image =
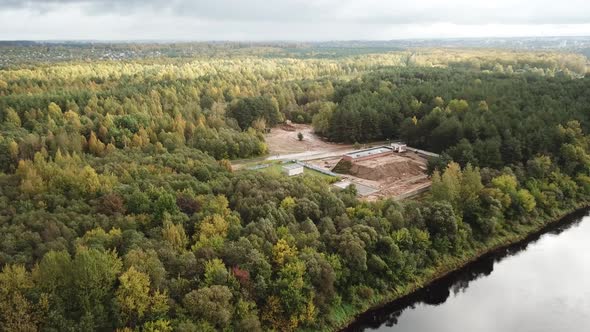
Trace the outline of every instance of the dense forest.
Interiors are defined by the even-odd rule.
[[[590,78],[585,76],[587,59],[573,54],[480,50],[416,50],[327,58],[270,56],[260,49],[261,56],[252,52],[188,58],[164,57],[98,61],[16,62],[0,71],[0,329],[4,331],[239,331],[335,329],[372,304],[401,295],[442,272],[496,245],[513,240],[590,200],[590,94]],[[363,202],[357,199],[354,187],[337,192],[321,178],[305,176],[297,179],[252,171],[232,172],[231,160],[267,154],[263,131],[286,120],[314,124],[315,131],[333,141],[364,142],[379,139],[403,139],[411,145],[443,153],[431,161],[432,191],[420,200]]]

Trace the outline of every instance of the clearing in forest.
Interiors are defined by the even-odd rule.
[[[399,199],[409,197],[426,190],[431,184],[426,173],[427,165],[427,158],[422,154],[411,151],[400,153],[395,152],[385,153],[360,160],[348,162],[343,160],[343,156],[365,151],[355,151],[352,145],[330,143],[315,135],[311,126],[302,124],[290,124],[273,128],[265,137],[269,150],[270,155],[266,160],[304,160],[308,163],[327,170],[332,170],[341,174],[342,181],[351,183],[355,185],[360,196],[367,200],[375,200],[381,197],[392,197]],[[298,133],[303,133],[303,139],[299,140]],[[378,147],[373,150],[382,151]],[[378,145],[383,143],[373,143]]]
[[[265,140],[268,147],[269,153],[272,156],[294,154],[316,154],[329,153],[342,150],[351,150],[351,145],[331,143],[323,140],[314,133],[311,125],[301,124],[291,124],[278,126],[274,128],[265,136]],[[303,134],[303,139],[299,141],[298,133]]]

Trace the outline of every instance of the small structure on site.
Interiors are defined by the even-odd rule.
[[[282,167],[282,171],[289,176],[293,176],[301,174],[303,174],[304,170],[304,169],[303,165],[295,164],[287,164],[289,165],[285,165]]]
[[[281,130],[282,129],[286,131],[295,131],[296,129],[296,128],[290,120],[286,120],[281,126]]]
[[[349,187],[351,184],[351,182],[347,180],[343,180],[336,182],[332,185],[334,186],[341,189],[345,189]]]
[[[394,152],[401,153],[407,151],[407,145],[403,143],[399,142],[397,143],[392,143],[391,146]]]
[[[334,187],[344,190],[354,184],[355,188],[356,188],[357,196],[362,197],[370,195],[375,193],[379,191],[379,189],[368,186],[357,182],[353,182],[349,180],[342,180],[333,184]]]
[[[364,150],[360,150],[356,151],[346,154],[342,157],[343,160],[351,162],[365,160],[387,155],[392,154],[392,148],[384,146],[378,147]]]

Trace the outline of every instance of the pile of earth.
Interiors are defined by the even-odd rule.
[[[367,160],[350,162],[342,160],[338,163],[334,169],[336,172],[348,174],[361,178],[374,181],[378,181],[386,179],[393,180],[403,179],[410,176],[414,176],[424,174],[425,169],[423,165],[411,159],[407,158],[393,157],[380,157]]]

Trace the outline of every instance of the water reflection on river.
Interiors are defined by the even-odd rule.
[[[509,331],[528,332],[557,331],[561,332],[580,331],[590,331],[590,217],[585,213],[579,213],[568,218],[545,234],[532,238],[528,244],[517,246],[485,258],[431,286],[411,297],[362,316],[348,331],[406,331],[410,332],[449,331],[505,332]]]

